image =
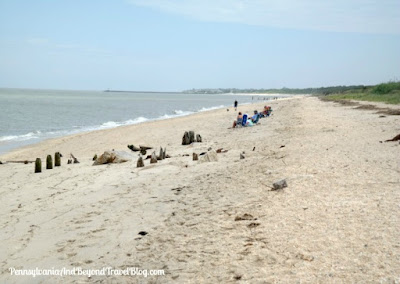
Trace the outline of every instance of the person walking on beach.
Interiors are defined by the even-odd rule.
[[[235,112],[237,109],[238,103],[236,99],[235,101],[234,104]]]

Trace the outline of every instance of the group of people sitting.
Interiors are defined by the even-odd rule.
[[[237,127],[238,126],[252,126],[258,123],[259,119],[263,117],[267,117],[271,115],[272,109],[270,106],[264,106],[264,108],[262,112],[258,112],[256,109],[254,112],[254,116],[250,117],[246,114],[242,114],[242,112],[239,112],[237,118],[233,123],[233,128]]]

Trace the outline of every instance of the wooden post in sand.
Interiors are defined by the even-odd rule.
[[[189,145],[190,143],[189,133],[187,132],[185,132],[182,139],[182,145]]]
[[[137,162],[137,167],[144,167],[144,164],[142,156],[140,156]]]
[[[150,162],[151,164],[156,163],[157,163],[157,158],[155,152],[153,152],[151,156]]]
[[[159,156],[158,155],[157,160],[163,160],[163,149],[160,145],[160,149]]]
[[[195,132],[193,131],[189,131],[189,144],[193,143],[194,141],[195,143]]]
[[[197,153],[193,153],[193,161],[198,160],[198,154]]]
[[[40,173],[42,170],[41,159],[39,158],[37,158],[35,162],[35,173]]]
[[[52,156],[50,155],[48,155],[46,161],[46,169],[53,169],[53,167]]]
[[[61,161],[60,152],[56,152],[55,155],[55,165],[56,167],[61,166]]]

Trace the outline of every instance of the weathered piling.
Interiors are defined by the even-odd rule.
[[[151,157],[150,162],[151,164],[156,163],[157,163],[157,157],[155,153],[156,152],[153,152]]]
[[[144,164],[142,156],[140,156],[137,162],[137,167],[144,167]]]
[[[37,158],[35,162],[35,173],[40,173],[42,171],[42,167],[41,160],[40,158]]]
[[[50,155],[48,155],[46,161],[46,169],[53,169],[53,165],[52,156]]]
[[[55,155],[55,165],[56,167],[61,166],[61,159],[60,152],[56,152]]]

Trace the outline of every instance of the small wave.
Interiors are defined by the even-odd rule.
[[[109,121],[102,124],[101,126],[97,127],[98,130],[99,129],[104,129],[113,128],[121,126],[136,124],[148,121],[148,119],[144,117],[139,117],[137,118],[132,120],[128,120],[123,122],[119,122]],[[96,130],[96,126],[95,128],[92,128],[92,130]]]
[[[223,105],[219,105],[221,106],[207,107],[209,108],[204,107],[199,110],[199,112],[209,111],[218,109],[226,107]]]
[[[39,137],[41,133],[40,131],[36,131],[34,132],[30,132],[26,134],[20,135],[14,135],[4,136],[0,137],[0,142],[11,141],[25,141],[27,140],[39,138]]]

